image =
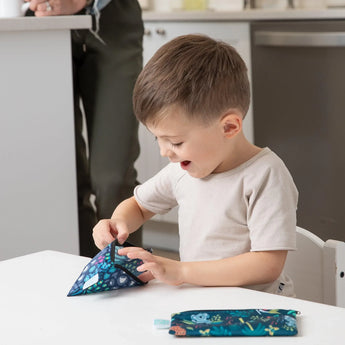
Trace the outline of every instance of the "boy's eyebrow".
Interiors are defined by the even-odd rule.
[[[178,135],[157,135],[154,133],[148,128],[147,128],[150,133],[155,136],[156,140],[157,138],[164,139],[168,139],[181,138],[185,136],[186,134],[187,133],[182,133]]]
[[[180,136],[182,135],[175,135],[177,136],[171,135],[163,135],[161,136],[157,136],[157,137],[165,139],[178,138],[182,137]]]

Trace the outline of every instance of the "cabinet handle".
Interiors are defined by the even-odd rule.
[[[161,28],[157,28],[156,31],[157,34],[160,35],[165,35],[166,33],[165,29]]]
[[[254,39],[255,45],[264,46],[303,47],[345,47],[345,32],[289,32],[267,31],[258,31],[254,33]]]
[[[144,31],[144,35],[147,36],[151,36],[152,33],[150,29],[145,28]]]

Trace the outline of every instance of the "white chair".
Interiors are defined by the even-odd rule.
[[[289,251],[284,270],[294,281],[296,297],[302,299],[343,307],[345,307],[345,242],[330,240],[324,241],[314,234],[302,228],[297,227],[297,251]]]

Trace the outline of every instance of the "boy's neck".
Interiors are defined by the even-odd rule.
[[[256,146],[248,141],[245,137],[241,131],[236,137],[236,138],[229,147],[226,154],[227,159],[224,161],[223,172],[231,170],[239,166],[247,161],[253,157],[260,152],[262,148]]]

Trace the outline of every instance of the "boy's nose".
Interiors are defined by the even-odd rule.
[[[171,158],[174,154],[174,152],[170,149],[164,145],[163,144],[160,148],[160,154],[162,157],[166,157]]]
[[[167,154],[169,150],[165,147],[163,146],[164,145],[160,146],[160,155],[163,157],[167,157]]]

